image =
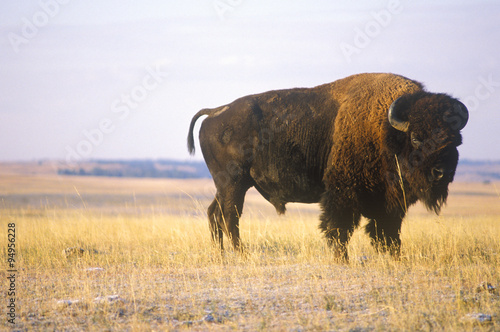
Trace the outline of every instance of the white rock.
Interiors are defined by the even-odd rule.
[[[470,313],[472,314],[468,314],[460,319],[464,322],[477,323],[487,323],[492,321],[492,315],[480,313]]]
[[[79,300],[59,300],[58,302],[57,300],[57,305],[61,307],[68,307],[79,303],[81,301]]]
[[[212,323],[215,322],[215,318],[211,315],[213,314],[209,314],[203,317],[203,321]]]
[[[99,303],[112,303],[118,301],[123,301],[120,297],[119,295],[108,295],[110,296],[96,297],[94,300],[94,302]]]

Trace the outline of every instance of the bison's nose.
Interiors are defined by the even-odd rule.
[[[444,173],[444,169],[441,167],[436,167],[432,169],[431,174],[434,181],[438,181],[439,180],[443,177]]]

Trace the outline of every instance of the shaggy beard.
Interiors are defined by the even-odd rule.
[[[448,184],[444,185],[434,186],[428,190],[423,192],[420,198],[421,200],[429,211],[433,211],[437,214],[439,214],[442,207],[446,202],[448,194]]]

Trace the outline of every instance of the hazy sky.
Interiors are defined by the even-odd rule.
[[[315,86],[361,72],[394,72],[422,82],[430,91],[448,93],[460,99],[469,107],[470,120],[463,132],[464,144],[459,149],[463,159],[500,159],[500,1],[396,1],[354,1],[184,0],[180,1],[152,0],[145,1],[117,0],[41,0],[37,1],[0,1],[0,160],[30,160],[43,158],[75,160],[79,158],[161,158],[190,159],[185,144],[190,119],[199,109],[220,106],[242,96],[274,89]],[[202,158],[199,150],[195,159]]]

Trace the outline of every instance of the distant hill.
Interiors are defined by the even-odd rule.
[[[57,172],[60,175],[96,176],[119,177],[130,177],[167,178],[177,178],[181,179],[196,178],[210,178],[211,176],[205,162],[185,162],[173,160],[94,160],[80,163],[73,167],[59,168]]]
[[[81,162],[75,165],[69,165],[65,163],[51,160],[46,160],[27,162],[6,162],[0,163],[0,174],[56,174],[68,176],[93,176],[126,177],[171,178],[187,179],[192,178],[210,178],[211,176],[204,161],[183,161],[164,159],[166,160],[92,160]],[[500,161],[476,161],[464,159],[460,161],[455,177],[455,181],[470,182],[489,182],[500,181]]]
[[[500,181],[500,161],[476,161],[464,159],[459,161],[455,178],[456,181],[473,182],[487,182]]]

